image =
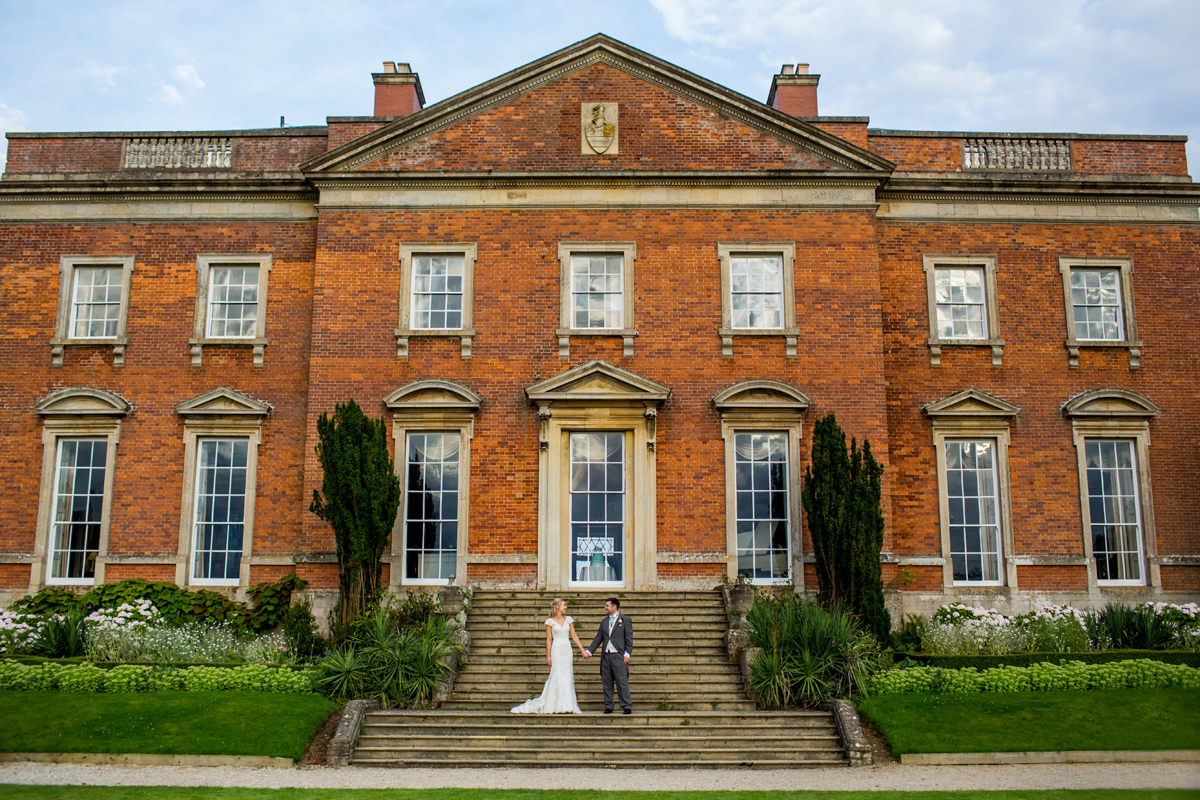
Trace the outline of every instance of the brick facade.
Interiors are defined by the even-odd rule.
[[[229,169],[121,169],[125,140],[157,134],[10,134],[8,170],[0,184],[0,437],[0,469],[9,490],[0,497],[0,599],[15,597],[46,582],[42,419],[33,407],[53,390],[95,386],[127,400],[113,470],[104,576],[172,579],[188,573],[189,538],[181,542],[185,423],[174,407],[222,385],[270,406],[258,451],[249,583],[296,571],[319,596],[337,589],[332,533],[306,508],[322,477],[313,451],[317,418],[353,396],[370,414],[400,420],[383,399],[410,382],[436,377],[482,396],[472,427],[465,581],[498,586],[545,586],[548,521],[538,473],[548,446],[528,387],[596,359],[671,390],[653,418],[652,566],[639,586],[712,586],[737,568],[727,540],[727,451],[714,395],[743,381],[780,381],[811,401],[801,415],[799,452],[790,453],[788,490],[797,498],[816,419],[832,411],[849,436],[869,440],[884,468],[884,578],[896,610],[924,610],[956,597],[1019,610],[1045,596],[1085,604],[1123,598],[1192,599],[1200,592],[1200,500],[1186,487],[1199,466],[1195,308],[1200,307],[1200,194],[1186,176],[1182,137],[1075,137],[1072,169],[1060,174],[964,172],[963,139],[989,136],[869,130],[862,118],[799,118],[745,98],[606,37],[596,37],[403,117],[337,117],[321,128],[205,133],[234,142]],[[1089,582],[1072,423],[1061,410],[1069,398],[1096,389],[1124,389],[1146,398],[1161,410],[1149,421],[1154,540],[1144,549],[1142,586],[1118,588]],[[935,445],[924,406],[970,387],[1020,407],[1008,424],[1008,483],[999,489],[1011,504],[1012,576],[998,587],[946,584]],[[402,244],[474,244],[473,332],[467,358],[458,335],[408,337],[406,355],[398,357]],[[634,336],[569,336],[569,357],[560,356],[561,243],[634,243]],[[61,367],[50,358],[59,306],[61,256],[134,256],[124,365],[115,366],[112,344],[66,344]],[[198,255],[271,255],[262,365],[249,344],[204,344],[201,366],[191,362]],[[1140,364],[1125,347],[1080,347],[1078,367],[1069,365],[1060,258],[1131,259]],[[986,346],[945,345],[937,367],[931,358],[925,257],[995,257],[1002,361]],[[722,332],[722,270],[717,245],[794,247],[795,326],[765,337]],[[581,105],[617,103],[620,151],[606,155],[583,152]],[[796,582],[814,586],[809,543],[794,520],[791,570]],[[384,573],[404,570],[402,552]]]

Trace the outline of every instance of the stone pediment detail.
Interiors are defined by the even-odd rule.
[[[1137,393],[1122,389],[1108,388],[1084,392],[1072,398],[1063,405],[1063,415],[1069,418],[1138,418],[1147,419],[1159,414],[1159,407],[1147,398]]]
[[[272,406],[243,393],[226,387],[218,387],[177,405],[174,410],[183,417],[196,416],[226,416],[263,417],[271,413]]]
[[[91,416],[125,416],[133,410],[132,405],[116,394],[106,390],[90,387],[74,387],[56,390],[48,394],[35,404],[35,412],[43,417],[58,416],[84,417]]]
[[[720,411],[764,411],[781,410],[803,412],[813,403],[805,393],[786,383],[770,379],[742,381],[726,388],[713,397],[713,405]]]
[[[482,396],[464,385],[451,381],[439,379],[424,379],[411,382],[396,389],[384,398],[384,403],[393,410],[477,410],[483,402]]]
[[[1010,418],[1019,414],[1019,407],[998,397],[976,389],[968,388],[936,401],[926,404],[923,408],[924,413],[931,418]]]
[[[880,156],[771,107],[602,34],[598,34],[395,121],[300,165],[310,176],[356,171],[411,143],[437,133],[536,90],[600,63],[689,101],[827,162],[830,169],[889,173],[894,165]]]
[[[597,359],[578,366],[558,375],[538,382],[526,388],[526,395],[532,402],[579,401],[595,403],[616,402],[641,402],[656,405],[666,401],[671,393],[667,386],[601,360]]]

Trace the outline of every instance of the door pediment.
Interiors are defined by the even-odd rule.
[[[601,360],[597,359],[578,366],[558,375],[541,381],[526,388],[526,395],[530,401],[541,405],[558,402],[574,402],[592,404],[643,404],[649,407],[656,407],[670,398],[670,390],[667,386]]]

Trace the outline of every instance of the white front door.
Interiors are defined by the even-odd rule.
[[[626,574],[626,432],[572,432],[569,437],[570,482],[569,489],[570,587],[624,587]]]

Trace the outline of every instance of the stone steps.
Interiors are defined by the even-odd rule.
[[[577,634],[586,647],[603,619],[602,602],[613,592],[567,593],[477,591],[471,601],[467,624],[471,644],[450,696],[436,711],[381,711],[368,714],[352,758],[354,764],[402,767],[485,767],[790,768],[845,766],[849,765],[832,715],[826,712],[760,713],[745,694],[739,670],[729,660],[724,641],[728,621],[720,592],[617,592],[625,612],[634,620],[635,646],[629,681],[635,713],[604,715],[599,663],[574,657],[577,696],[583,715],[513,715],[509,709],[540,693],[547,676],[544,623],[554,596],[568,599]]]

